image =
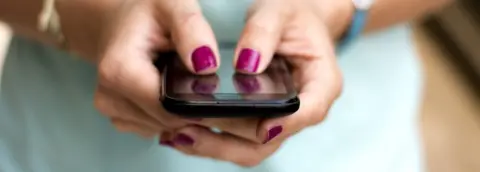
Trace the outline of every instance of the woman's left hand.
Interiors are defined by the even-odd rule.
[[[204,119],[198,122],[198,125],[185,127],[175,132],[162,135],[161,143],[166,143],[176,149],[188,154],[228,161],[244,166],[255,166],[277,150],[285,139],[292,135],[309,126],[315,125],[324,120],[331,106],[342,90],[342,77],[336,61],[333,35],[325,23],[323,14],[320,14],[320,8],[310,0],[293,1],[289,0],[256,0],[250,10],[245,28],[236,50],[237,57],[234,66],[238,71],[248,73],[258,73],[263,71],[268,65],[274,53],[284,56],[293,67],[293,75],[299,94],[301,105],[297,112],[289,116],[278,118],[258,120],[254,119],[233,119],[229,122],[224,119]],[[204,126],[214,126],[221,129],[223,133],[216,133]]]

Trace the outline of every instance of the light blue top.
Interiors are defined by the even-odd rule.
[[[309,128],[291,138],[279,151],[258,167],[246,169],[229,163],[184,155],[172,149],[158,146],[156,140],[144,140],[134,135],[117,132],[105,117],[101,116],[93,107],[93,94],[96,72],[94,66],[72,58],[60,52],[25,39],[13,38],[6,61],[0,87],[0,172],[214,172],[351,172],[365,171],[372,172],[412,172],[423,171],[423,158],[420,146],[417,122],[417,116],[422,80],[420,67],[413,49],[408,26],[399,26],[389,30],[362,38],[353,43],[339,58],[345,81],[344,92],[325,121],[317,126]],[[237,37],[241,27],[233,21],[240,23],[244,19],[232,11],[243,12],[245,8],[231,7],[231,11],[227,13],[223,1],[213,4],[202,4],[211,23],[220,42],[232,41]],[[234,24],[220,24],[230,21]]]

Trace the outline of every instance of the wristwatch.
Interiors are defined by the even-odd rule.
[[[340,51],[345,48],[353,41],[360,36],[364,29],[366,24],[366,20],[368,16],[368,13],[370,9],[374,2],[374,0],[352,0],[355,9],[354,12],[352,20],[349,26],[349,27],[340,40],[339,45],[337,46]]]

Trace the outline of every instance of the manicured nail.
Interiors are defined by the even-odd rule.
[[[214,92],[217,86],[218,85],[214,84],[203,82],[200,80],[195,80],[192,85],[192,88],[191,88],[195,93],[202,94],[210,94]]]
[[[160,141],[160,143],[158,144],[169,147],[174,147],[174,143],[171,141]]]
[[[272,128],[268,131],[266,141],[265,139],[264,144],[267,143],[273,139],[277,136],[283,131],[283,127],[281,126],[277,126]]]
[[[217,66],[217,64],[215,56],[211,48],[207,46],[201,46],[194,50],[192,54],[192,61],[194,68],[195,71],[198,72],[211,68],[213,68]]]
[[[245,93],[253,93],[259,90],[260,88],[260,84],[257,79],[256,76],[238,75],[235,75],[235,81],[237,85],[240,92]]]
[[[258,68],[261,56],[260,53],[252,49],[246,48],[245,48],[240,51],[237,62],[236,67],[237,70],[248,72],[256,72]]]
[[[173,143],[175,144],[187,146],[193,145],[194,141],[192,138],[184,134],[179,134],[173,139]]]

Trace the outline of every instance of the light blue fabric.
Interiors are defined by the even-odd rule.
[[[351,172],[365,171],[372,172],[414,172],[423,171],[423,163],[417,124],[417,110],[421,93],[421,73],[419,64],[413,50],[408,26],[399,26],[384,32],[361,38],[348,49],[339,60],[344,75],[345,85],[344,92],[331,111],[329,117],[321,124],[307,129],[291,138],[280,150],[258,167],[248,169],[239,167],[229,163],[184,155],[172,149],[158,146],[155,140],[144,140],[133,135],[116,132],[107,119],[101,116],[93,107],[93,92],[95,84],[96,71],[94,67],[81,61],[69,57],[57,51],[27,40],[18,38],[13,39],[5,64],[0,90],[0,172],[213,172]],[[214,23],[217,35],[223,35],[219,39],[229,40],[239,34],[224,35],[219,32],[226,30]]]
[[[347,48],[350,43],[356,39],[363,33],[366,22],[368,15],[368,10],[364,10],[356,9],[349,29],[346,32],[344,36],[340,41],[337,48],[337,52],[340,52]]]

